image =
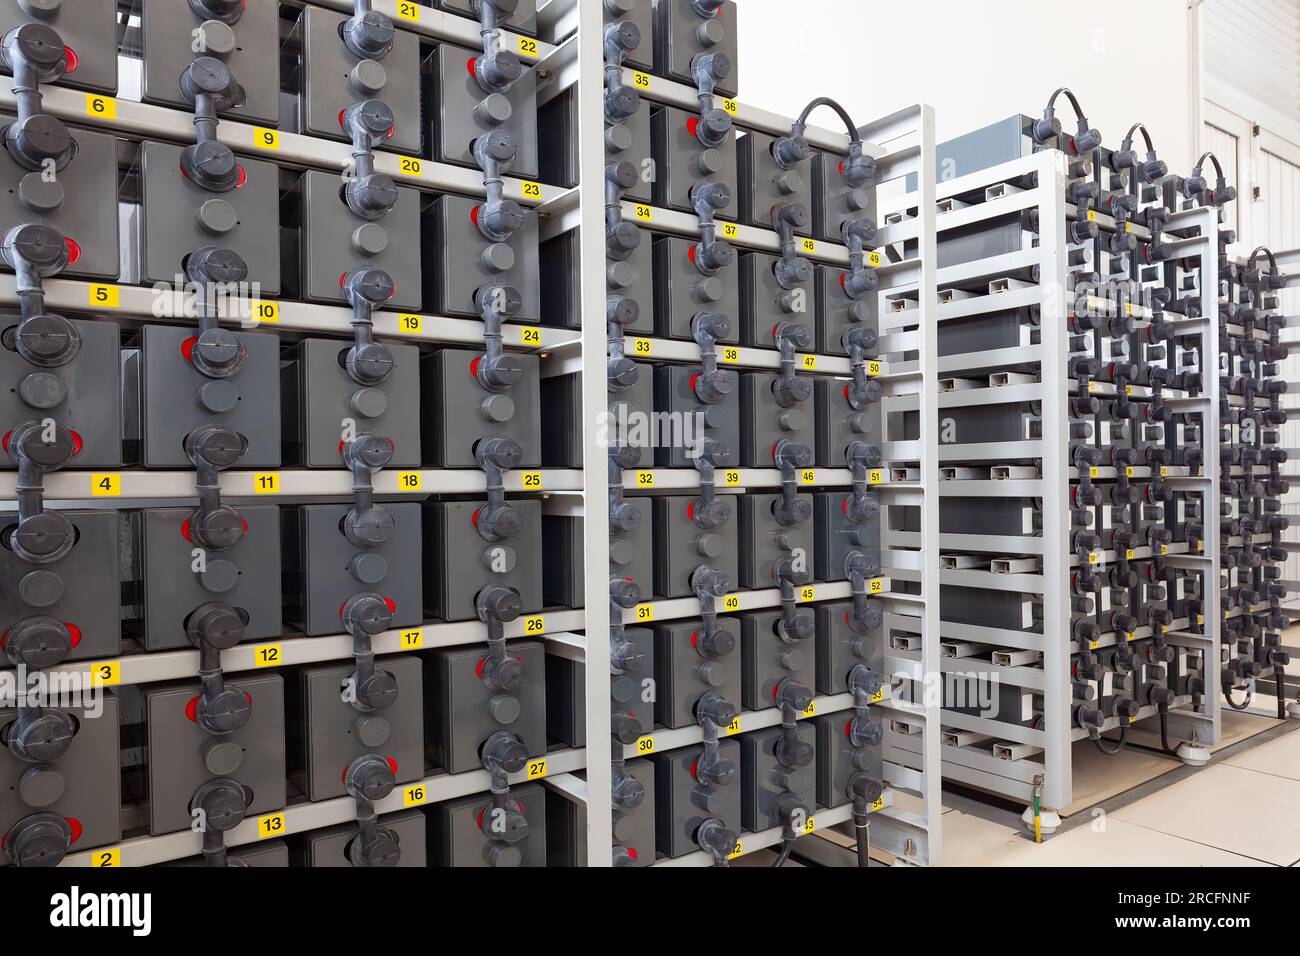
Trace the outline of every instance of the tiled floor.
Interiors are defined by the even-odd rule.
[[[943,865],[1012,866],[1115,865],[1220,866],[1293,866],[1300,862],[1300,733],[1299,729],[1258,744],[1248,741],[1213,760],[1210,766],[1172,782],[1159,779],[1143,784],[1150,792],[1135,799],[1125,794],[1070,817],[1060,832],[1037,847],[1022,835],[1016,814],[982,805],[968,798],[955,798],[960,808],[943,816]],[[1258,708],[1261,715],[1274,713],[1268,705]]]

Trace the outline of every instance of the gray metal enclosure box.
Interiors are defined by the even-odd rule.
[[[717,218],[730,221],[739,221],[739,175],[735,127],[728,132],[721,146],[710,148],[716,151],[716,171],[711,171],[700,164],[705,149],[693,133],[698,114],[674,107],[662,107],[651,114],[652,151],[656,175],[653,192],[655,204],[684,212],[693,212],[690,195],[693,186],[705,182],[721,183],[731,189],[732,203],[716,213]]]
[[[715,693],[737,706],[742,694],[742,666],[739,646],[726,656],[705,658],[697,648],[697,633],[703,625],[699,619],[654,625],[655,645],[654,660],[656,685],[655,724],[672,729],[696,725],[695,706],[705,693]],[[734,637],[739,627],[734,619],[718,618],[719,629],[730,631]]]
[[[738,86],[737,3],[730,0],[714,15],[722,25],[723,35],[722,42],[715,47],[703,45],[697,31],[703,20],[693,9],[690,0],[654,0],[656,69],[659,74],[677,81],[693,85],[690,69],[693,58],[698,54],[710,52],[722,52],[729,58],[733,68],[728,77],[717,84],[717,93],[726,96],[735,96]]]
[[[780,441],[785,440],[806,444],[811,452],[816,452],[816,436],[815,394],[807,401],[785,408],[778,403],[773,392],[773,385],[779,380],[779,374],[770,372],[742,372],[740,376],[741,416],[743,443],[736,461],[743,466],[757,468],[773,468],[775,447]]]
[[[739,256],[742,307],[740,337],[743,344],[776,349],[775,331],[778,326],[785,323],[805,326],[810,336],[809,352],[816,346],[816,306],[813,282],[801,284],[788,291],[778,283],[774,269],[779,260],[778,256],[757,252],[748,252]]]
[[[238,121],[273,127],[279,123],[280,59],[279,12],[277,3],[246,3],[241,18],[231,28],[235,33],[236,47],[228,54],[220,57],[245,91],[248,99],[244,104],[221,112],[220,116]],[[203,21],[189,9],[189,5],[178,0],[166,3],[147,0],[142,5],[140,41],[143,53],[143,101],[187,111],[193,109],[181,95],[179,81],[183,72],[196,57],[194,32]],[[115,36],[115,28],[109,26],[110,36]]]
[[[211,381],[195,368],[182,351],[194,330],[181,326],[146,325],[142,330],[139,349],[124,352],[123,381],[124,401],[128,409],[128,430],[138,414],[142,443],[138,459],[145,467],[188,469],[194,467],[183,449],[185,437],[200,424],[217,423],[229,426],[248,440],[248,446],[238,463],[237,468],[278,467],[281,461],[281,432],[279,415],[275,413],[280,404],[279,337],[269,333],[236,333],[247,353],[243,369],[227,380],[238,392],[238,399],[229,412],[213,413],[201,408],[196,398],[199,389]]]
[[[379,222],[367,222],[351,211],[341,195],[341,180],[337,173],[309,170],[302,176],[302,234],[300,246],[303,297],[308,299],[329,302],[344,302],[341,278],[354,267],[366,265],[381,269],[389,274],[395,285],[395,294],[387,304],[388,308],[420,309],[422,281],[420,250],[420,192],[400,184],[397,189],[398,201]],[[387,239],[383,250],[374,255],[363,254],[354,240],[354,234],[361,226],[382,229]]]
[[[758,832],[782,825],[783,821],[777,807],[777,801],[783,794],[793,794],[800,799],[805,810],[804,824],[813,817],[816,804],[816,763],[800,768],[781,766],[775,754],[776,745],[782,736],[782,728],[775,727],[743,734],[739,738],[741,761],[741,783],[742,825],[747,832]],[[797,725],[800,738],[816,748],[816,735],[813,729]]]
[[[510,118],[498,126],[481,121],[476,108],[486,95],[467,66],[480,53],[442,42],[432,55],[433,96],[430,121],[433,159],[441,162],[477,168],[471,145],[474,139],[498,128],[510,133],[518,151],[507,174],[528,180],[538,177],[537,76],[526,57],[519,57],[525,68],[504,94],[511,107]]]
[[[848,725],[852,718],[852,711],[820,715],[812,720],[816,729],[816,765],[817,778],[816,789],[817,803],[823,808],[834,808],[850,802],[847,790],[849,780],[855,772],[864,772],[872,779],[883,783],[882,749],[879,745],[854,748],[848,733]]]
[[[198,787],[214,776],[204,764],[205,745],[213,739],[189,715],[189,706],[201,693],[197,681],[146,685],[141,690],[146,720],[148,748],[149,829],[155,835],[191,828],[190,802]],[[286,803],[284,682],[279,674],[247,674],[227,681],[227,688],[245,692],[251,699],[251,715],[244,727],[219,739],[238,744],[243,750],[242,763],[236,771],[227,775],[253,792],[246,816],[251,817],[283,807]]]
[[[546,657],[547,718],[548,736],[575,748],[586,747],[585,686],[585,664],[549,653]],[[649,628],[629,627],[624,629],[624,638],[637,647],[644,660],[635,673],[611,674],[611,708],[630,714],[640,722],[643,734],[652,733],[655,725],[654,700],[643,700],[646,681],[654,682],[654,634]]]
[[[802,549],[807,566],[807,579],[812,580],[814,549],[813,545],[814,523],[812,519],[789,526],[782,525],[776,519],[773,509],[782,496],[778,493],[750,493],[736,497],[739,508],[740,534],[739,542],[740,562],[739,584],[747,589],[773,588],[779,585],[774,568],[777,561]],[[807,502],[811,510],[813,502],[812,496],[800,495]]]
[[[446,621],[473,620],[477,618],[475,599],[484,586],[495,583],[518,589],[525,613],[540,611],[543,605],[542,572],[543,563],[541,502],[533,498],[514,498],[509,501],[521,516],[522,528],[515,537],[493,542],[483,539],[474,526],[476,514],[487,500],[433,502],[422,506],[424,533],[425,601],[431,616]],[[503,571],[493,569],[503,563],[510,569]]]
[[[302,43],[302,97],[301,122],[303,134],[347,141],[340,119],[350,105],[365,98],[353,89],[348,76],[359,61],[341,40],[340,27],[347,19],[346,14],[309,5],[304,8],[300,27]],[[394,31],[392,48],[379,62],[387,74],[387,83],[374,97],[393,109],[395,136],[377,148],[421,155],[422,140],[420,39],[416,33],[400,28]]]
[[[81,822],[82,832],[72,849],[77,850],[117,843],[121,838],[121,770],[119,764],[119,701],[111,691],[102,691],[102,712],[97,718],[80,708],[50,708],[73,715],[79,727],[65,754],[54,764],[65,782],[64,794],[54,803],[39,808],[28,806],[21,797],[20,778],[35,765],[14,757],[7,747],[0,749],[0,836],[7,834],[14,824],[33,813],[47,811]],[[15,708],[0,709],[0,727],[7,726],[18,717]]]
[[[653,6],[651,0],[634,0],[631,10],[624,14],[612,14],[608,5],[603,5],[603,24],[629,22],[635,25],[640,31],[641,41],[636,50],[626,56],[624,63],[631,68],[653,71],[655,67],[654,47],[655,41],[653,19]]]
[[[348,857],[348,850],[358,834],[357,824],[342,824],[309,832],[304,835],[301,855],[295,865],[317,868],[350,868],[352,864]],[[379,825],[392,831],[398,841],[400,856],[397,868],[427,867],[426,840],[426,818],[423,810],[413,809],[384,815],[378,818]]]
[[[490,736],[499,731],[513,732],[523,743],[531,757],[540,757],[546,754],[546,689],[544,648],[540,642],[511,640],[506,650],[522,663],[525,674],[523,683],[511,694],[520,703],[518,716],[504,724],[495,718],[497,695],[488,690],[479,675],[479,666],[488,654],[484,645],[442,650],[423,656],[427,689],[424,728],[427,751],[434,764],[453,774],[482,769],[480,749]]]
[[[655,327],[655,234],[642,228],[640,245],[625,259],[618,261],[609,260],[606,264],[606,277],[607,291],[610,296],[621,295],[637,304],[639,311],[637,320],[625,327],[625,334],[630,335],[637,333],[653,334]],[[580,275],[581,269],[574,269]]]
[[[520,33],[530,37],[537,35],[537,0],[523,0],[503,20],[502,27],[508,31]],[[435,0],[429,5],[473,20],[477,18],[473,0]]]
[[[346,682],[355,672],[354,662],[304,667],[291,676],[286,709],[289,714],[289,776],[312,802],[346,795],[344,776],[352,761],[366,753],[378,753],[389,761],[399,785],[424,777],[422,665],[419,658],[409,655],[376,656],[375,669],[391,673],[398,687],[397,697],[390,707],[364,714],[343,698]],[[374,746],[366,744],[360,736],[366,723],[372,733],[376,719],[386,721],[390,729],[386,741]]]
[[[290,852],[288,846],[282,841],[273,839],[262,843],[246,845],[228,849],[228,858],[235,860],[250,868],[288,868],[290,864]],[[160,866],[188,868],[208,867],[207,861],[203,857],[197,856],[178,861],[156,864]]]
[[[61,277],[117,278],[120,273],[117,171],[117,141],[113,136],[78,128],[69,130],[78,147],[76,157],[56,176],[63,193],[62,203],[51,212],[28,206],[32,189],[49,188],[42,181],[43,172],[29,170],[17,164],[6,150],[0,150],[0,180],[14,185],[0,194],[0,228],[5,234],[16,225],[35,222],[48,225],[76,243],[80,255],[60,272]],[[17,116],[7,111],[0,115],[0,123],[13,123]]]
[[[771,210],[780,203],[802,203],[808,211],[809,219],[807,226],[796,231],[797,235],[812,236],[814,223],[812,218],[813,198],[812,170],[809,162],[798,163],[792,170],[783,170],[777,165],[771,150],[777,138],[769,134],[746,130],[737,143],[738,156],[740,220],[760,228],[773,229]]]
[[[850,628],[848,622],[853,606],[853,601],[819,603],[816,607],[816,690],[821,696],[848,692],[848,675],[856,664],[864,664],[877,673],[883,673],[884,626],[871,629],[860,635]]]
[[[742,830],[741,763],[740,746],[737,741],[728,739],[720,742],[719,749],[722,758],[736,764],[737,772],[727,785],[715,788],[721,792],[723,803],[722,812],[715,817],[705,814],[692,802],[691,793],[697,784],[692,769],[703,753],[703,747],[698,745],[676,749],[652,756],[655,766],[655,810],[658,851],[669,857],[679,857],[698,849],[695,839],[696,832],[706,819],[718,819],[728,828],[738,833]]]
[[[483,355],[481,351],[462,349],[441,349],[423,357],[421,361],[421,416],[423,453],[427,464],[443,468],[477,468],[474,445],[487,435],[503,435],[517,440],[522,450],[520,468],[537,467],[541,462],[540,370],[538,356],[531,354],[516,354],[524,370],[520,381],[503,393],[513,404],[513,411],[505,421],[494,420],[501,416],[499,407],[490,408],[485,404],[492,395],[478,384],[473,371],[474,363]]]
[[[145,647],[151,651],[192,646],[186,635],[186,620],[194,610],[207,601],[220,601],[248,613],[244,641],[278,637],[282,634],[281,541],[280,515],[278,506],[240,504],[237,509],[246,524],[246,534],[237,544],[225,550],[206,552],[207,571],[199,574],[192,570],[194,544],[182,533],[195,511],[189,508],[146,509],[135,518],[139,551],[135,563],[143,604],[143,636]],[[229,564],[236,570],[233,579],[222,573],[219,563]]]
[[[481,816],[492,808],[491,794],[472,795],[436,804],[429,810],[428,831],[430,865],[443,867],[478,868],[495,866],[487,852],[494,841],[489,841],[480,827]],[[522,854],[518,866],[525,868],[547,866],[547,804],[552,800],[563,800],[559,795],[548,799],[544,787],[537,784],[523,784],[511,787],[510,796],[517,804],[528,822],[528,834],[516,845]]]
[[[117,466],[122,463],[123,416],[122,411],[122,380],[119,326],[114,322],[71,320],[81,340],[81,347],[69,364],[55,368],[42,369],[31,365],[15,351],[0,346],[0,379],[10,383],[10,389],[0,389],[0,421],[6,431],[23,422],[51,418],[79,435],[83,444],[70,464],[74,467]],[[58,378],[65,392],[63,400],[50,409],[37,407],[24,399],[24,381],[33,374]],[[17,325],[19,315],[7,312],[0,320],[0,329]],[[3,469],[16,469],[16,464],[5,454]]]
[[[613,813],[612,839],[616,847],[625,847],[634,858],[633,866],[644,867],[652,865],[656,859],[655,837],[655,783],[653,762],[645,758],[627,760],[624,767],[627,774],[641,782],[646,791],[643,801],[636,809],[619,808],[616,803]],[[548,867],[579,867],[587,865],[586,808],[584,803],[553,794],[546,803],[547,827]]]
[[[785,678],[792,679],[810,690],[814,689],[816,672],[816,642],[812,640],[786,642],[777,633],[777,625],[782,618],[779,610],[769,610],[741,614],[742,706],[747,710],[762,710],[774,707],[776,690]],[[800,607],[798,612],[811,615],[814,609]]]
[[[76,543],[66,556],[52,565],[34,565],[23,561],[8,547],[0,547],[0,634],[6,634],[19,621],[31,616],[46,615],[78,628],[81,641],[68,652],[67,660],[71,661],[113,656],[120,652],[121,605],[119,521],[115,511],[66,510],[61,512],[72,524],[77,536]],[[39,583],[52,573],[61,581],[61,596],[52,604],[31,604],[24,597],[27,593],[34,597],[47,589]],[[8,529],[17,527],[17,513],[0,514],[0,539],[7,540]]]
[[[873,292],[854,300],[846,294],[841,284],[846,270],[828,265],[816,265],[814,272],[814,281],[816,305],[816,351],[822,354],[847,355],[848,351],[843,342],[844,333],[853,328],[868,328],[878,334],[880,329],[878,295]],[[859,322],[849,310],[858,302],[861,310],[866,317]],[[952,323],[946,322],[939,327],[943,329]]]
[[[709,530],[699,529],[687,513],[697,499],[690,497],[668,497],[657,496],[654,500],[655,583],[654,594],[662,598],[693,597],[691,578],[696,568],[706,564],[727,574],[734,587],[739,578],[738,519],[733,515],[723,526]]]
[[[308,468],[342,468],[341,446],[347,422],[352,424],[356,434],[373,433],[390,439],[394,448],[390,468],[415,467],[421,464],[420,393],[419,349],[412,345],[386,343],[394,362],[390,376],[379,385],[360,386],[350,378],[340,360],[352,346],[349,340],[309,338],[292,345],[281,368],[283,401],[282,416],[285,445],[293,450],[290,459]],[[372,417],[363,414],[369,403],[360,399],[363,393],[381,392],[384,398],[383,411]]]
[[[655,411],[675,414],[671,421],[681,421],[682,436],[670,436],[667,442],[661,441],[656,450],[656,463],[663,467],[687,468],[694,467],[695,461],[685,440],[687,416],[695,416],[691,421],[694,440],[709,439],[724,443],[734,464],[741,448],[740,398],[734,391],[715,404],[701,402],[694,391],[694,380],[699,370],[686,366],[662,366],[655,369]]]
[[[858,525],[848,522],[843,506],[849,492],[818,492],[814,497],[814,575],[818,581],[837,581],[845,579],[844,566],[846,556],[851,551],[861,551],[879,567],[881,557],[881,532],[879,520]]]
[[[426,247],[431,246],[438,254],[433,259],[433,310],[439,314],[480,318],[475,292],[486,286],[498,284],[516,289],[522,298],[521,310],[507,318],[512,322],[536,322],[540,320],[539,237],[538,215],[532,210],[524,210],[524,224],[506,243],[514,255],[514,266],[503,271],[496,271],[485,264],[483,254],[493,243],[480,232],[472,217],[479,205],[476,200],[444,194],[433,201],[424,217]]]
[[[812,212],[815,236],[822,240],[844,243],[842,228],[844,223],[866,217],[877,223],[876,180],[871,180],[859,187],[850,187],[843,179],[841,169],[844,157],[837,154],[815,151],[811,161],[810,177],[812,184]]]
[[[585,558],[582,519],[564,516],[543,515],[542,524],[544,562],[543,569],[543,601],[548,606],[579,608],[584,606],[584,574]],[[653,544],[652,499],[648,497],[623,499],[642,514],[640,527],[631,532],[613,531],[610,542],[610,576],[631,580],[640,587],[642,601],[649,601],[653,595]]]
[[[547,410],[547,415],[541,421],[542,464],[546,467],[581,468],[582,462],[583,418],[581,404],[580,376],[576,374],[545,377],[540,383],[541,403]],[[637,466],[650,467],[653,463],[656,435],[652,427],[654,406],[654,367],[646,363],[637,363],[638,377],[634,384],[621,391],[609,390],[606,444],[610,445],[632,446],[641,449],[641,460]]]
[[[714,276],[706,277],[697,269],[692,260],[695,241],[684,237],[656,237],[654,244],[654,309],[656,333],[662,337],[692,340],[692,320],[698,312],[717,312],[731,319],[731,333],[722,338],[721,342],[734,343],[739,342],[741,309],[739,270],[736,264],[722,269]]]
[[[392,628],[412,627],[423,622],[420,505],[412,502],[380,504],[393,515],[396,531],[388,541],[363,553],[384,559],[387,572],[379,582],[363,582],[352,573],[352,560],[359,552],[342,533],[339,527],[352,506],[324,504],[281,509],[286,558],[285,589],[290,602],[286,604],[286,619],[299,625],[310,636],[342,633],[341,607],[352,594],[373,590],[393,602]]]
[[[279,176],[276,164],[242,156],[237,160],[247,176],[243,184],[223,193],[209,192],[187,179],[180,168],[181,146],[146,141],[141,148],[141,171],[139,231],[140,278],[143,282],[176,284],[178,275],[186,283],[185,260],[192,252],[207,244],[231,249],[240,256],[248,268],[246,283],[264,295],[279,295],[281,288]],[[200,217],[206,203],[225,203],[234,210],[235,226],[225,233],[210,231]],[[338,176],[319,173],[329,179],[337,193]],[[338,273],[333,277],[337,288]]]
[[[849,384],[848,380],[819,378],[814,382],[814,407],[816,419],[816,439],[815,446],[816,460],[819,467],[842,468],[847,466],[846,454],[849,445],[855,440],[877,445],[884,441],[885,437],[880,403],[873,403],[860,410],[849,405],[846,391]]]
[[[113,94],[117,88],[116,5],[98,0],[62,0],[57,10],[37,15],[24,12],[17,3],[8,4],[0,14],[0,36],[26,23],[40,23],[55,28],[66,47],[75,52],[76,67],[59,79],[59,85]]]

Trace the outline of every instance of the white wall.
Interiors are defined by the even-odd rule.
[[[1087,3],[1064,3],[1059,0],[904,0],[887,4],[865,0],[739,0],[739,89],[742,102],[792,115],[816,94],[837,97],[859,122],[920,101],[935,107],[939,141],[1017,113],[1039,114],[1053,90],[1062,84],[1073,89],[1107,144],[1117,146],[1132,122],[1144,121],[1171,170],[1186,173],[1192,159],[1186,0],[1091,0]],[[1140,112],[1127,106],[1133,82],[1141,82],[1146,106]],[[818,111],[818,125],[834,125],[834,113]],[[1057,114],[1072,129],[1068,105]]]

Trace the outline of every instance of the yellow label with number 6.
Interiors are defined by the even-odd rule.
[[[86,94],[86,114],[92,118],[105,119],[117,119],[116,102],[114,98],[98,95]]]

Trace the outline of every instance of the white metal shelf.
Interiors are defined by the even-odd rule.
[[[98,471],[59,471],[44,476],[44,493],[47,500],[93,500],[97,507],[112,506],[119,501],[196,497],[194,472],[105,468]],[[341,469],[268,468],[263,470],[227,471],[220,474],[221,493],[230,498],[255,498],[273,503],[277,499],[326,496],[350,497],[353,493],[351,472]],[[485,492],[485,474],[479,470],[402,468],[395,467],[374,473],[373,482],[376,495],[426,496],[432,494],[469,494]],[[526,493],[575,492],[582,488],[580,471],[563,469],[522,469],[505,473],[506,491]],[[0,501],[14,500],[17,477],[14,471],[0,472]]]
[[[226,847],[234,847],[256,843],[263,839],[284,837],[321,828],[356,821],[356,800],[349,795],[322,801],[293,803],[282,809],[249,818],[224,834]],[[65,867],[148,866],[200,855],[201,834],[188,830],[156,836],[135,836],[117,844],[70,853],[59,866]],[[389,796],[375,803],[375,809],[380,815],[487,791],[491,785],[488,770],[477,770],[456,774],[437,773],[419,780],[398,784]],[[568,773],[585,768],[586,750],[573,749],[555,751],[529,761],[525,769],[508,777],[512,785],[543,779],[551,774]]]

